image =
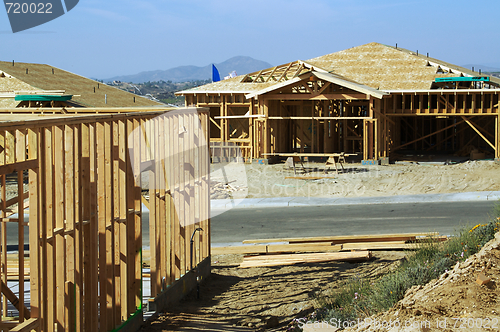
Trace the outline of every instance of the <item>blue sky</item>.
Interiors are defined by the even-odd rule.
[[[309,1],[299,0],[202,0],[80,0],[79,4],[65,15],[41,26],[13,35],[5,11],[0,10],[0,60],[9,61],[45,63],[88,77],[100,78],[137,73],[143,71],[170,68],[183,65],[203,66],[212,63],[218,63],[237,55],[245,55],[277,65],[299,59],[303,60],[371,42],[394,45],[428,54],[433,57],[459,65],[472,63],[500,67],[500,31],[498,24],[500,1],[440,0],[315,0]]]

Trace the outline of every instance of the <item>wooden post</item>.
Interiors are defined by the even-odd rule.
[[[96,123],[91,123],[89,127],[89,135],[90,185],[90,221],[88,233],[85,235],[88,242],[89,260],[89,267],[88,271],[90,275],[89,283],[87,284],[90,295],[90,309],[88,314],[90,317],[90,324],[85,326],[97,329],[99,322],[98,318],[99,314],[98,307],[98,278],[99,274],[98,247],[95,243],[95,239],[98,238],[98,210],[97,206],[98,202],[97,191],[97,180],[98,176],[97,163],[97,142]]]
[[[53,133],[52,128],[45,128],[44,136],[45,140],[44,145],[45,149],[44,154],[44,169],[45,185],[44,192],[46,196],[45,213],[45,220],[44,224],[45,232],[41,234],[45,240],[45,248],[43,265],[46,269],[46,273],[44,277],[46,288],[44,293],[47,299],[47,311],[44,316],[45,320],[46,329],[53,326],[56,322],[55,318],[56,314],[56,290],[55,279],[54,242],[53,230],[54,214],[54,209],[50,208],[53,206],[54,202],[53,165]]]
[[[64,127],[64,179],[64,195],[65,209],[64,213],[66,224],[65,224],[68,234],[66,237],[66,264],[65,295],[64,327],[69,330],[74,330],[76,309],[74,303],[75,264],[76,260],[75,253],[75,194],[74,157],[75,143],[73,126],[68,125]]]
[[[134,308],[129,312],[134,314],[136,310],[141,307],[142,295],[141,291],[142,287],[142,229],[141,225],[142,215],[141,184],[141,159],[135,158],[133,166],[134,172],[134,187],[131,195],[133,200],[134,218],[134,222],[131,228],[133,231],[133,237],[134,241],[127,244],[131,247],[130,251],[134,256],[131,261],[132,269],[134,272],[132,276],[134,281],[132,285],[131,292],[133,295],[133,303],[131,307]],[[134,150],[138,149],[142,150],[140,143],[141,142],[140,131],[136,130],[134,134]],[[141,120],[135,120],[138,126]]]
[[[498,113],[499,111],[499,115],[497,115],[497,119],[495,122],[495,134],[496,154],[496,158],[500,158],[500,111],[497,110]]]
[[[263,142],[264,140],[263,153],[265,157],[267,155],[266,154],[270,153],[271,149],[270,143],[270,133],[268,115],[269,117],[269,100],[265,99],[263,101],[263,113],[265,117],[264,116],[263,131]]]
[[[324,120],[323,128],[324,152],[326,153],[333,152],[332,149],[332,144],[330,134],[331,136],[330,130],[331,120]],[[328,100],[323,102],[323,116],[325,117],[329,117],[330,115],[330,111],[329,109],[330,101]]]
[[[18,250],[19,262],[18,266],[19,282],[19,295],[18,297],[20,302],[19,309],[19,320],[21,324],[24,320],[25,316],[24,293],[24,184],[23,186],[24,178],[23,170],[19,170],[17,173],[17,181],[18,189],[17,187],[18,201]],[[20,130],[16,130],[16,162],[22,162],[26,160],[26,140],[25,133]]]
[[[120,221],[119,228],[119,237],[120,270],[120,321],[125,321],[128,317],[128,299],[127,295],[128,291],[129,277],[127,273],[127,225],[128,221],[127,198],[127,180],[127,174],[130,164],[130,160],[128,152],[128,142],[127,137],[129,122],[129,120],[120,120],[118,124],[119,140],[118,138],[119,164],[119,172],[118,176],[119,182],[119,221]]]
[[[170,184],[174,186],[175,195],[174,193],[174,202],[175,210],[173,224],[174,222],[174,236],[172,240],[174,244],[175,279],[180,278],[181,274],[181,243],[180,234],[181,230],[180,217],[180,197],[179,178],[177,177],[177,173],[179,169],[179,160],[180,156],[179,147],[180,143],[179,138],[179,119],[178,115],[174,115],[172,120],[173,122],[172,128],[173,147],[174,151],[173,156],[174,156],[173,161],[172,177],[174,180],[172,184]]]
[[[106,230],[106,181],[104,169],[105,167],[105,136],[104,123],[98,122],[96,125],[97,160],[97,177],[98,211],[98,222],[99,256],[100,260],[99,269],[99,280],[100,324],[107,329],[109,317],[106,312],[108,288],[107,279],[107,268],[105,260],[107,255]]]
[[[369,146],[368,134],[369,136],[368,127],[368,122],[367,120],[363,120],[363,160],[368,160],[369,156],[369,151],[368,144]]]
[[[41,300],[40,296],[41,292],[40,286],[39,245],[40,228],[39,217],[39,202],[41,198],[39,184],[39,170],[42,165],[40,165],[40,158],[38,164],[38,168],[29,170],[29,200],[30,204],[29,213],[29,219],[33,221],[30,225],[29,237],[30,249],[30,296],[31,318],[40,317],[40,308]],[[33,160],[40,157],[39,156],[40,147],[39,142],[40,139],[38,129],[28,129],[28,159]],[[2,183],[3,189],[6,187]],[[4,202],[6,201],[2,198]]]
[[[120,204],[120,153],[120,120],[116,120],[112,122],[112,179],[113,201],[113,250],[114,256],[113,260],[114,282],[114,325],[119,326],[121,322],[121,316],[122,286],[120,266],[121,258],[121,251],[120,247],[121,237],[120,233],[121,229]]]

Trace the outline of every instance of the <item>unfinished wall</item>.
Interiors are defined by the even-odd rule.
[[[148,112],[112,115],[108,114],[67,118],[60,117],[18,122],[0,123],[0,145],[1,215],[0,224],[2,257],[2,281],[14,277],[23,285],[27,273],[30,278],[31,310],[24,308],[24,287],[20,288],[19,322],[1,320],[6,314],[7,288],[2,288],[2,314],[0,318],[0,331],[6,331],[21,323],[17,328],[21,331],[29,331],[34,328],[44,331],[110,331],[121,326],[128,326],[142,322],[142,225],[143,220],[141,172],[149,172],[151,248],[151,287],[154,298],[210,255],[210,238],[208,189],[209,177],[207,144],[204,137],[208,137],[208,113],[195,111],[181,113]],[[19,257],[17,262],[7,260],[6,239],[6,222],[18,224]],[[28,226],[23,217],[26,205],[29,205],[29,269],[24,262],[24,229]],[[204,229],[195,238],[194,251],[190,251],[189,242],[192,231],[199,227]],[[29,191],[23,183],[24,173],[28,173]],[[15,187],[7,185],[14,171]],[[15,193],[14,198],[7,197],[7,187]],[[12,218],[17,211],[19,217]]]

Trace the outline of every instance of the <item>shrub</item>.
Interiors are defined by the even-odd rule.
[[[329,294],[318,297],[318,303],[321,309],[315,311],[312,318],[327,321],[333,319],[343,321],[353,321],[357,319],[362,319],[390,308],[396,303],[403,298],[406,291],[413,286],[425,284],[439,276],[459,261],[463,261],[480,250],[487,242],[494,238],[500,224],[500,200],[494,211],[494,218],[487,224],[480,224],[473,227],[465,227],[455,236],[442,243],[438,243],[430,239],[420,244],[416,251],[408,253],[407,258],[394,272],[385,275],[374,281],[359,277],[351,278],[340,287]]]

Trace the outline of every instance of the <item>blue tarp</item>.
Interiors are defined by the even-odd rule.
[[[215,82],[220,81],[220,76],[218,71],[214,64],[212,64],[212,81]]]

